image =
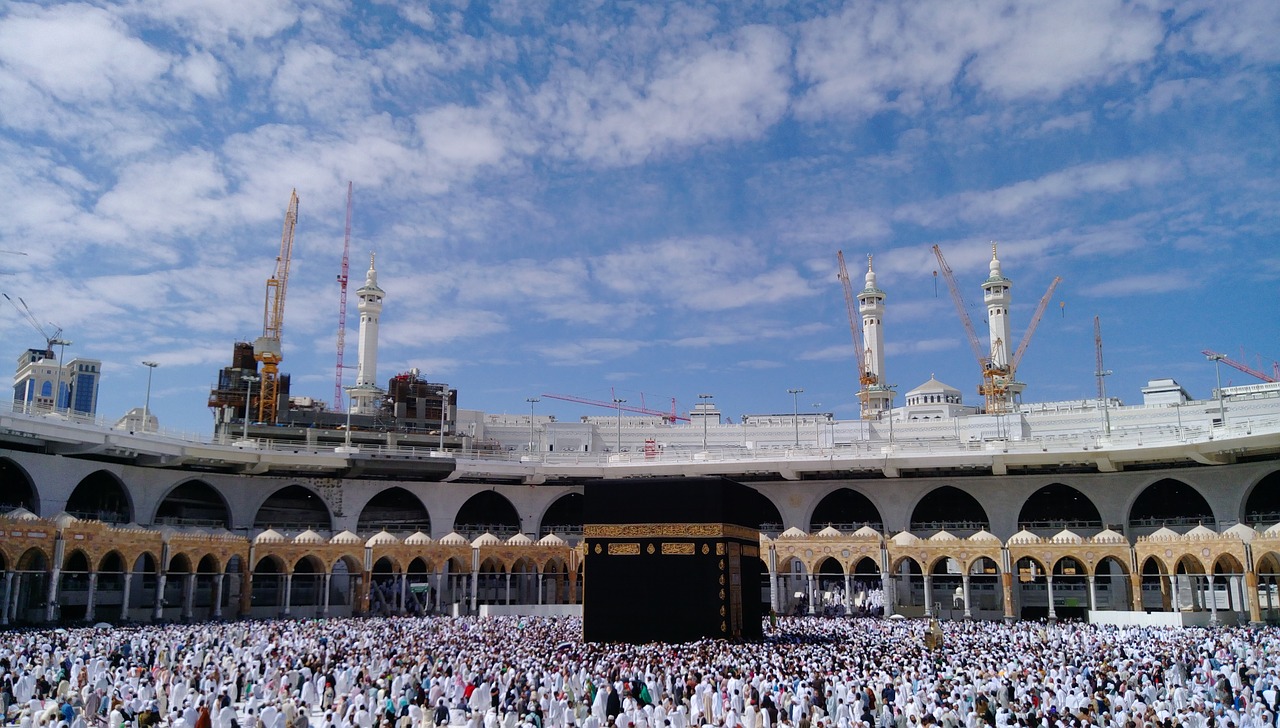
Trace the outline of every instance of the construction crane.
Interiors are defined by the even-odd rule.
[[[294,188],[284,219],[280,250],[277,259],[274,273],[266,282],[263,335],[254,341],[254,359],[262,363],[258,419],[262,423],[273,424],[277,421],[279,393],[279,365],[282,360],[281,338],[285,303],[294,236],[298,213],[299,199]]]
[[[868,387],[879,383],[879,377],[869,367],[867,361],[869,352],[865,350],[862,340],[860,323],[861,317],[858,312],[856,300],[851,281],[842,251],[838,251],[837,255],[839,267],[838,277],[842,285],[858,369],[860,388],[858,394],[859,401],[865,406],[868,400]]]
[[[1252,368],[1240,362],[1231,359],[1222,354],[1206,349],[1201,352],[1204,356],[1219,360],[1223,363],[1228,365],[1242,372],[1250,375],[1268,383],[1280,382],[1280,378],[1270,376],[1258,370]]]
[[[335,377],[334,411],[344,412],[346,408],[343,396],[343,374],[345,367],[345,336],[349,271],[349,253],[353,204],[353,184],[349,180],[347,197],[344,242],[340,273],[337,277],[340,287],[340,302],[338,320]]]
[[[619,403],[594,400],[575,396],[544,393],[542,397],[611,409],[617,411],[621,411],[661,417],[669,421],[690,421],[690,418],[677,415],[675,409],[675,399],[672,397],[672,411],[668,413],[641,407],[623,406]]]
[[[977,336],[952,270],[946,261],[939,246],[935,244],[932,248],[951,293],[955,305],[959,314],[971,347],[982,371],[982,383],[978,389],[985,401],[985,408],[988,413],[1007,412],[1011,405],[1011,394],[1017,368],[1054,292],[1061,281],[1061,277],[1055,277],[1040,300],[1026,331],[1013,355],[1008,360],[1007,365],[999,366],[994,363],[997,359],[995,348],[1007,346],[1008,342],[998,340],[993,343],[993,351],[985,353]]]
[[[992,366],[991,354],[985,351],[978,338],[953,271],[945,259],[939,246],[935,244],[932,249],[948,287],[971,348],[982,372],[982,383],[979,387],[979,393],[985,398],[985,411],[992,412],[997,406],[994,382],[995,371]]]
[[[52,335],[48,333],[31,311],[23,299],[19,297],[16,302],[7,294],[0,294],[9,301],[16,311],[44,338],[46,345],[46,354],[52,357],[52,347],[59,342],[63,329],[52,323],[48,325],[54,327]]]

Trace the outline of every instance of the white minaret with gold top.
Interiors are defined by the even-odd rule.
[[[885,368],[884,337],[882,325],[886,293],[877,287],[876,275],[873,269],[872,257],[868,255],[867,270],[864,289],[857,295],[862,323],[863,342],[865,349],[863,353],[863,363],[866,371],[859,375],[867,375],[875,379],[873,383],[866,384],[867,398],[863,417],[877,415],[889,409],[893,393],[886,387],[884,376]]]
[[[365,284],[355,292],[358,298],[357,308],[360,314],[357,375],[355,387],[350,390],[353,414],[374,414],[383,391],[377,385],[377,352],[379,325],[385,293],[378,285],[374,254],[371,253]]]
[[[989,326],[991,361],[992,368],[1007,368],[1012,355],[1012,343],[1009,310],[1011,302],[1011,280],[1003,276],[995,244],[992,243],[992,259],[989,264],[989,278],[982,284]]]

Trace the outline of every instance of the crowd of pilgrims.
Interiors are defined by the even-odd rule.
[[[941,649],[925,648],[925,623],[913,620],[785,618],[766,625],[766,639],[752,644],[710,639],[687,644],[583,644],[580,619],[399,617],[0,632],[0,706],[5,724],[55,728],[166,726],[174,728],[290,728],[455,726],[469,728],[870,728],[1069,726],[1248,728],[1275,725],[1280,631],[1268,627],[1164,628],[1032,623],[944,622]]]

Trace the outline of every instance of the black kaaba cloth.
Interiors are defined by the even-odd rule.
[[[584,538],[585,544],[583,605],[584,639],[591,642],[681,642],[707,638],[758,639],[762,636],[761,573],[758,494],[740,483],[719,477],[618,479],[587,482],[584,489]]]

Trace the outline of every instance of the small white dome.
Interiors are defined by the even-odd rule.
[[[58,525],[59,528],[64,528],[67,526],[77,522],[81,520],[63,510],[49,519]]]
[[[417,531],[405,539],[404,543],[407,545],[428,545],[434,542],[431,537],[421,531]]]
[[[1081,536],[1068,529],[1064,529],[1052,537],[1052,541],[1059,543],[1081,543],[1083,540]]]
[[[362,543],[360,537],[356,534],[348,530],[345,530],[333,536],[330,540],[330,544],[340,544],[349,545]]]
[[[439,544],[443,545],[458,546],[469,546],[470,544],[466,538],[455,532],[451,532],[439,540]]]
[[[279,532],[269,528],[259,534],[254,538],[253,543],[257,544],[262,543],[272,543],[283,542],[287,539]]]
[[[779,538],[786,539],[805,538],[809,535],[805,531],[793,526],[780,534]]]
[[[400,540],[392,534],[385,530],[383,530],[368,539],[365,543],[365,547],[370,547],[399,544]]]
[[[36,514],[23,507],[18,507],[4,514],[4,518],[12,520],[40,520]]]
[[[1162,527],[1148,536],[1150,540],[1167,540],[1180,538],[1180,535],[1176,532],[1166,527]]]
[[[1096,542],[1119,543],[1127,541],[1121,533],[1108,528],[1092,536],[1092,540]]]
[[[984,529],[982,529],[970,536],[968,540],[976,542],[984,542],[999,543],[999,539],[989,532]]]
[[[880,533],[870,526],[863,526],[854,532],[853,536],[861,538],[879,538]]]
[[[955,541],[959,540],[956,536],[945,530],[941,530],[929,537],[929,541]]]
[[[1033,543],[1038,542],[1041,538],[1025,529],[1024,529],[1010,537],[1008,544]]]
[[[509,545],[533,545],[533,540],[523,533],[519,533],[505,541]]]
[[[312,529],[308,529],[294,537],[293,542],[299,544],[323,544],[325,541],[321,535]]]
[[[550,533],[538,540],[537,544],[544,546],[559,546],[566,545],[565,541],[554,533]]]
[[[474,548],[488,546],[500,545],[502,542],[498,537],[491,533],[486,532],[472,541],[470,545]]]
[[[1203,524],[1199,524],[1186,533],[1185,536],[1197,538],[1213,537],[1218,536],[1217,532],[1204,526]]]
[[[890,540],[895,544],[900,546],[916,544],[920,542],[919,538],[906,530],[894,535]]]
[[[843,535],[840,531],[832,526],[828,526],[815,534],[819,537],[832,537],[830,538],[840,537]]]
[[[1223,531],[1223,535],[1227,535],[1239,538],[1246,543],[1250,542],[1259,535],[1256,529],[1244,524],[1237,524]]]

